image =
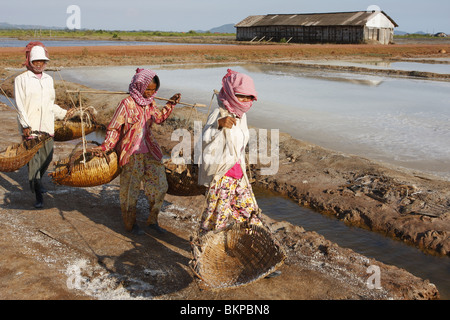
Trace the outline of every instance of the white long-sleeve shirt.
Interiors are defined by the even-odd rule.
[[[239,161],[244,176],[244,180],[248,185],[248,179],[245,168],[246,164],[245,160],[245,148],[249,141],[249,132],[247,124],[246,114],[243,115],[241,119],[236,118],[236,124],[230,129],[226,128],[218,129],[218,119],[228,116],[232,116],[225,108],[219,107],[212,112],[209,117],[203,130],[202,139],[203,145],[202,160],[199,166],[199,176],[198,183],[201,185],[210,186],[211,183],[215,183],[224,175]]]
[[[30,127],[32,131],[37,131],[49,133],[50,135],[54,135],[54,125],[55,119],[63,119],[67,111],[54,103],[55,99],[55,92],[53,78],[49,75],[43,72],[40,80],[37,75],[30,71],[26,71],[15,78],[15,99],[19,114],[18,119],[20,132],[22,132],[22,128]]]

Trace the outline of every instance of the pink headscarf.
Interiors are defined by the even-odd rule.
[[[48,58],[49,57],[48,52],[45,46],[41,42],[37,41],[33,42],[30,42],[25,48],[25,53],[26,59],[24,63],[23,64],[26,68],[36,74],[42,73],[45,70],[46,64],[41,68],[36,68],[38,67],[34,66],[30,60],[30,53],[33,47],[36,46],[40,46],[44,48],[46,57]]]
[[[138,68],[135,75],[133,76],[132,81],[129,86],[129,92],[131,96],[138,105],[143,106],[149,105],[153,100],[156,94],[159,87],[157,87],[155,93],[149,98],[143,98],[143,94],[156,75],[154,71],[147,69],[142,69]]]
[[[222,82],[222,88],[219,94],[218,98],[223,104],[226,109],[231,113],[235,114],[239,118],[251,108],[253,102],[257,100],[257,93],[255,89],[253,79],[247,75],[233,71],[231,69],[227,69],[227,74],[223,77]],[[240,94],[244,95],[253,96],[255,100],[247,102],[241,102],[236,98],[235,94]]]

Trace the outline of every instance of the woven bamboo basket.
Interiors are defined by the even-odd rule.
[[[62,160],[55,162],[55,171],[49,174],[55,184],[76,187],[90,187],[105,184],[110,182],[120,174],[120,169],[117,154],[115,150],[111,150],[100,156],[93,153],[87,149],[84,155],[82,151],[72,152],[72,155]]]
[[[0,152],[0,172],[12,172],[17,170],[21,168],[27,164],[33,157],[37,152],[45,143],[49,139],[51,139],[51,137],[47,135],[40,135],[33,139],[26,140],[21,143],[17,143],[9,146],[4,150]]]
[[[55,141],[67,141],[77,139],[82,137],[82,125],[80,120],[70,120],[66,121],[62,120],[56,120],[55,123],[55,132],[54,137]],[[104,127],[97,124],[84,124],[84,134],[86,135],[91,133]]]
[[[182,164],[178,165],[174,163],[171,159],[167,159],[163,161],[164,163],[168,185],[168,189],[167,194],[178,196],[189,196],[204,195],[206,191],[206,187],[198,185],[198,166],[194,164]]]
[[[86,107],[71,109],[70,118],[55,121],[55,132],[54,137],[55,141],[67,141],[77,139],[82,137],[84,128],[84,134],[86,135],[100,129],[104,129],[104,126],[99,124],[98,123],[95,116],[97,112],[93,106]],[[83,122],[80,120],[83,119]]]
[[[280,267],[284,262],[286,256],[282,247],[276,243],[268,229],[264,227],[253,225],[248,226],[244,223],[236,223],[220,231],[210,232],[200,237],[194,238],[191,243],[194,258],[190,262],[190,267],[199,279],[199,284],[201,288],[206,290],[213,289],[227,289],[241,286],[249,284],[270,274]]]

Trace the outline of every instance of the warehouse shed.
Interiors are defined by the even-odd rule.
[[[377,42],[383,44],[393,43],[394,28],[399,26],[387,14],[382,11],[358,11],[356,12],[320,13],[308,14],[279,14],[257,15],[250,16],[235,25],[236,29],[236,39],[239,41],[263,41],[306,43],[350,43],[348,44],[360,43]]]

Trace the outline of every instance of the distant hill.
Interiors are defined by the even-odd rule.
[[[50,30],[48,29],[55,30],[61,30],[66,28],[58,27],[53,27],[37,25],[19,25],[0,22],[0,29],[23,29],[27,30],[34,29],[41,29]]]
[[[412,34],[425,35],[428,34],[422,31],[412,32],[408,32],[397,30],[395,30],[394,33],[396,35],[405,35]]]
[[[394,35],[401,35],[399,36],[406,35],[428,35],[430,34],[422,31],[412,32],[408,32],[397,30],[395,30],[394,33]]]
[[[226,24],[219,27],[216,27],[209,30],[212,33],[236,33],[236,28],[233,26],[236,24],[232,23],[234,24]]]
[[[398,30],[394,30],[394,35],[406,35],[410,33],[407,32]]]

